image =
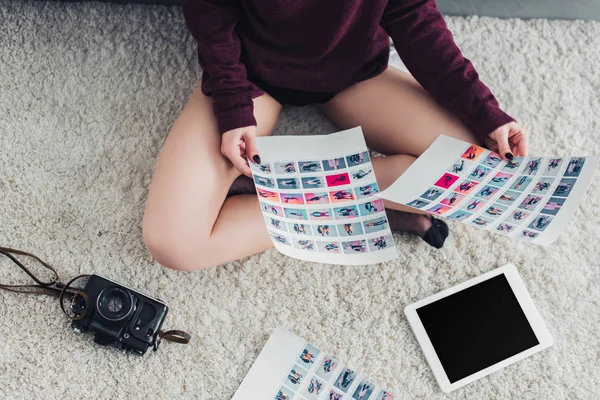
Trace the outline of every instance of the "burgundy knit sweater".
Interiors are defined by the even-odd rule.
[[[203,71],[202,92],[212,98],[221,133],[233,129],[256,124],[253,112],[253,99],[264,92],[247,80],[247,73],[258,77],[275,86],[310,92],[338,92],[355,83],[377,75],[387,68],[391,37],[402,60],[416,80],[442,105],[454,113],[482,139],[498,127],[512,121],[511,117],[500,109],[497,101],[488,88],[480,81],[477,73],[469,60],[463,57],[433,0],[183,0],[184,19],[198,44],[198,58]]]

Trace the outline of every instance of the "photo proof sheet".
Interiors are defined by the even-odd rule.
[[[341,363],[335,358],[286,330],[278,328],[274,332],[263,349],[231,400],[391,400],[395,400],[394,396],[386,390],[378,386],[366,377]]]
[[[581,200],[597,168],[598,157],[516,157],[511,161],[502,160],[498,154],[466,142],[442,135],[430,147],[403,175],[381,194],[383,198],[497,233],[543,245],[550,245],[565,228]]]
[[[285,255],[309,261],[337,264],[353,265],[376,263],[395,259],[397,254],[382,200],[378,197],[379,189],[361,128],[355,128],[329,135],[315,136],[282,136],[257,138],[257,147],[263,164],[259,165],[249,161],[266,225],[276,248]]]

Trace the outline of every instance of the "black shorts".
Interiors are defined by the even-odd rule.
[[[318,103],[325,103],[333,98],[338,93],[326,92],[307,92],[273,86],[258,77],[252,76],[248,76],[248,80],[253,83],[276,100],[283,106],[284,105],[303,106]]]

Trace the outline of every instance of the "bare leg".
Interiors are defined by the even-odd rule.
[[[203,95],[199,87],[197,87],[172,128],[159,154],[146,205],[143,223],[143,237],[148,250],[160,264],[172,268],[190,271],[212,266],[238,259],[271,248],[273,243],[268,235],[256,195],[241,195],[225,198],[232,183],[240,174],[220,152],[221,137],[218,132],[211,99]],[[264,136],[272,133],[281,109],[280,104],[266,94],[254,100],[258,136]]]
[[[343,130],[360,125],[363,129],[368,146],[377,152],[387,155],[401,154],[419,157],[441,133],[473,143],[477,143],[475,137],[458,118],[443,108],[408,74],[390,66],[386,71],[376,77],[356,84],[342,91],[327,103],[319,107]]]
[[[374,170],[381,187],[385,188],[392,184],[431,144],[441,133],[473,143],[477,143],[475,136],[470,132],[458,118],[440,106],[409,74],[390,67],[383,73],[373,78],[356,84],[341,92],[326,104],[320,106],[321,110],[339,126],[346,129],[360,125],[363,130],[367,144],[370,148],[388,156],[373,159]],[[413,214],[419,211],[386,200],[386,208],[401,211],[394,214],[388,213],[391,226],[400,231],[415,233],[423,237],[432,225],[432,220],[424,216]]]

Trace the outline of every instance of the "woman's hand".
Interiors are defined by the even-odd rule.
[[[529,135],[528,131],[521,127],[515,122],[511,122],[498,128],[488,135],[488,137],[485,141],[485,145],[491,150],[499,154],[506,159],[511,159],[515,156],[527,156],[529,141]]]
[[[256,126],[249,126],[235,129],[225,132],[222,136],[221,149],[221,153],[230,160],[237,170],[250,178],[252,175],[247,159],[253,160],[257,164],[261,163],[256,146]]]

